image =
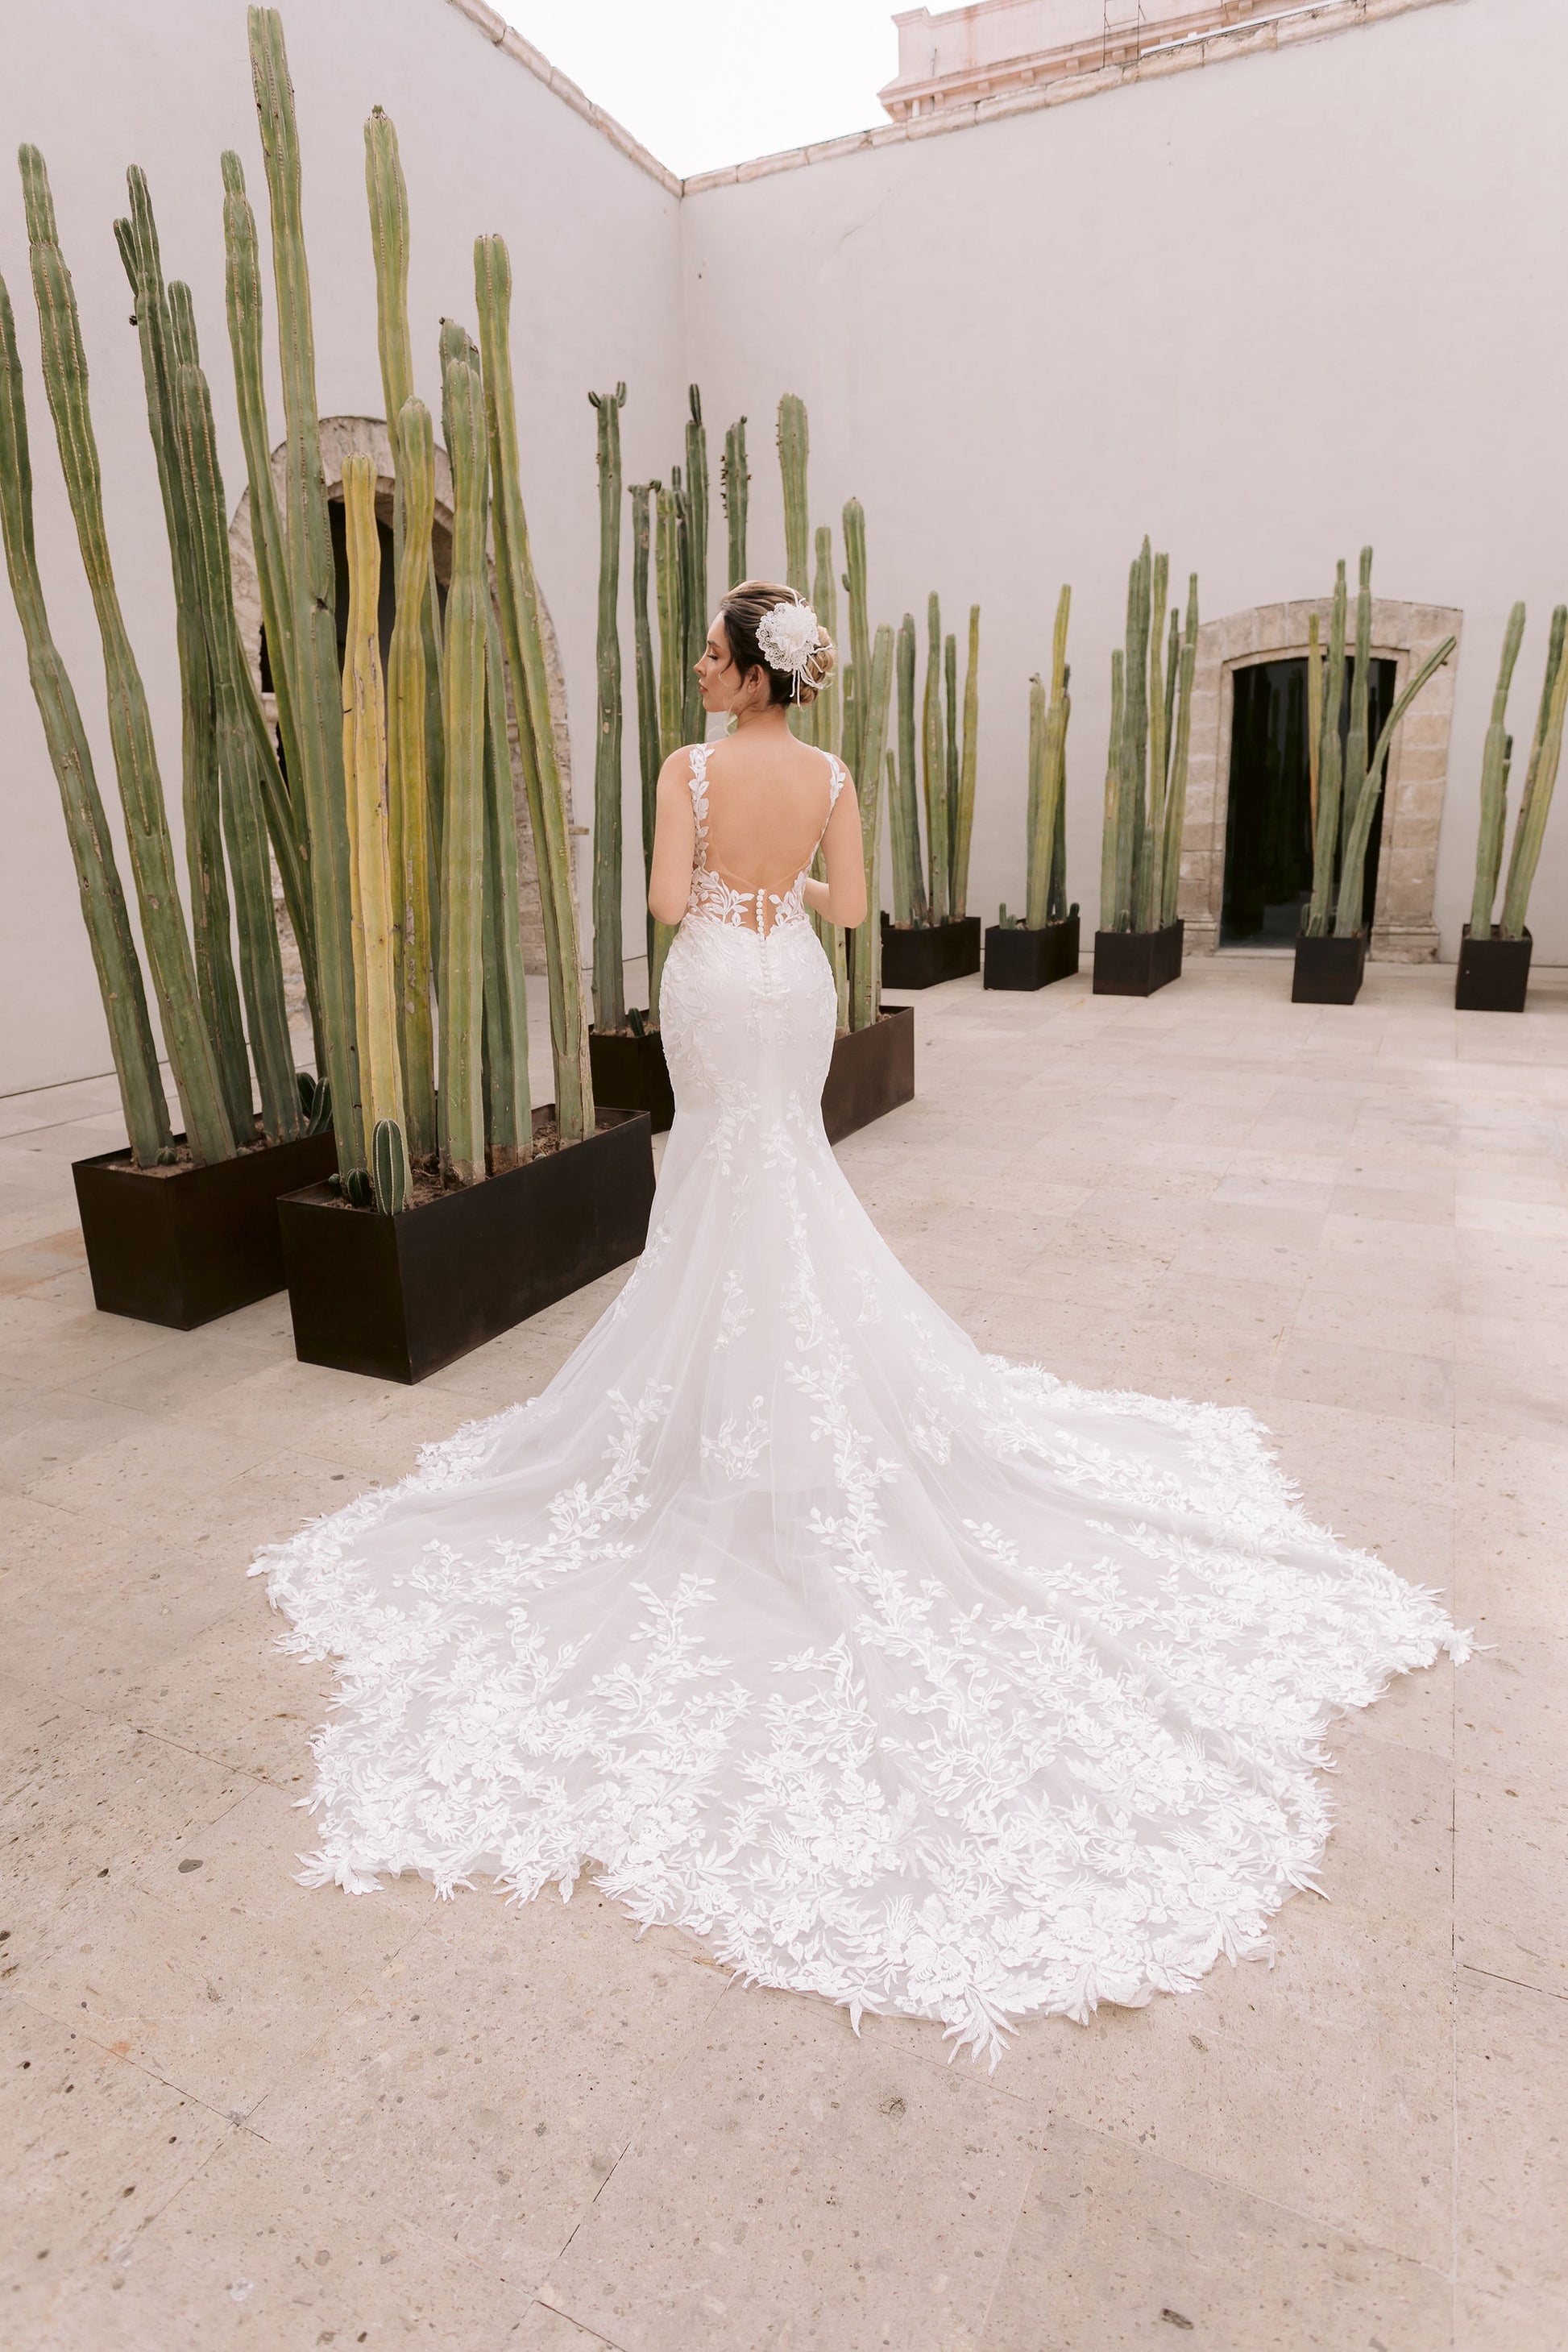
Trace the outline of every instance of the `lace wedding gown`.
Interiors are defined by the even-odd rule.
[[[1393,1675],[1467,1648],[1435,1600],[1307,1520],[1245,1411],[1079,1389],[981,1352],[904,1270],[862,1210],[826,1144],[818,1104],[835,1033],[835,986],[800,887],[748,898],[709,871],[706,756],[691,753],[698,847],[689,905],[664,971],[660,1017],[677,1103],[645,1253],[617,1298],[541,1395],[425,1450],[412,1477],[365,1496],[258,1560],[300,1655],[342,1662],[335,1720],[315,1740],[321,1843],[305,1880],[367,1892],[383,1874],[419,1871],[444,1895],[482,1874],[523,1898],[584,1868],[639,1920],[682,1927],[747,1978],[865,2010],[931,2018],[994,2063],[1011,2021],[1191,1989],[1215,1960],[1266,1951],[1268,1917],[1314,1874],[1329,1828],[1321,1736],[1336,1711],[1373,1701]]]

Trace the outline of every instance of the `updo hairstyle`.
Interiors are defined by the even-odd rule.
[[[729,590],[719,606],[731,655],[742,679],[759,667],[768,675],[771,704],[811,705],[837,667],[837,650],[825,627],[818,626],[816,653],[800,675],[772,667],[758,643],[757,633],[767,614],[779,604],[799,601],[786,585],[752,578]]]

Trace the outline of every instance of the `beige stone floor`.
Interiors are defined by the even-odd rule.
[[[279,1656],[251,1549],[411,1463],[416,1445],[541,1384],[616,1287],[605,1281],[411,1392],[297,1365],[280,1298],[185,1337],[94,1314],[73,1228],[68,1160],[117,1139],[113,1088],[99,1082],[0,1104],[0,1514],[4,1522],[3,2343],[77,2352],[428,2345],[445,2351],[1114,2352],[1123,2346],[1542,2352],[1568,2344],[1568,975],[1544,975],[1524,1018],[1454,1015],[1450,972],[1373,968],[1353,1010],[1291,1008],[1281,962],[1219,960],[1148,1003],[1093,999],[1081,982],[1012,998],[962,982],[920,1001],[920,1100],[843,1148],[850,1177],[910,1265],[984,1341],[1080,1379],[1247,1402],[1265,1416],[1314,1511],[1452,1600],[1491,1648],[1467,1669],[1415,1675],[1340,1736],[1339,1818],[1323,1884],[1281,1914],[1277,1966],[1220,1967],[1193,1997],[1024,2028],[996,2074],[947,2063],[939,2028],[845,2017],[815,2000],[738,1987],[677,1933],[636,1934],[592,1888],[511,1911],[483,1891],[438,1906],[419,1883],[359,1900],[293,1884],[310,1729],[324,1715],[329,1675]]]

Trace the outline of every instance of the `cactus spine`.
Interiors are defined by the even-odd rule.
[[[950,853],[949,808],[942,715],[942,643],[939,597],[933,590],[928,598],[928,640],[921,732],[922,769],[929,872],[930,920],[933,924],[943,924],[949,917]]]
[[[395,966],[390,809],[388,800],[384,694],[379,643],[380,545],[374,507],[374,461],[362,454],[344,460],[342,481],[349,588],[348,626],[342,681],[343,756],[352,857],[353,946],[359,1024],[359,1050],[366,1122],[373,1134],[387,1123],[403,1131],[402,1078],[397,1032],[398,989]]]
[[[1539,858],[1561,755],[1565,702],[1568,698],[1568,664],[1563,661],[1564,636],[1568,632],[1568,606],[1559,605],[1553,611],[1541,705],[1525,785],[1521,798],[1500,927],[1501,937],[1517,940],[1523,936],[1530,892]]]
[[[623,716],[618,611],[622,492],[620,413],[627,389],[622,381],[612,394],[587,395],[596,413],[600,543],[596,651],[598,726],[595,741],[593,984],[595,1022],[602,1032],[626,1028],[622,918],[622,774]]]
[[[293,699],[299,769],[289,780],[303,808],[310,847],[311,896],[322,1025],[340,1167],[345,1179],[365,1174],[367,1159],[358,1057],[352,938],[352,880],[346,811],[333,564],[320,446],[310,294],[302,226],[300,143],[279,11],[253,5],[247,10],[251,66],[268,187],[286,433],[284,553],[290,641],[286,658]]]
[[[142,976],[107,821],[77,699],[50,632],[36,554],[30,459],[22,372],[8,291],[0,278],[0,521],[11,585],[27,650],[28,672],[58,784],[83,916],[98,975],[133,1161],[143,1168],[173,1155],[173,1142]]]
[[[71,281],[59,249],[46,172],[37,149],[24,146],[21,160],[33,280],[39,317],[45,384],[80,550],[99,625],[108,684],[110,731],[147,951],[192,1155],[198,1163],[232,1157],[236,1141],[212,1043],[202,1022],[195,964],[176,887],[174,864],[146,698],[115,589],[102,509],[100,467],[89,406],[87,367]]]
[[[732,589],[746,577],[746,558],[749,480],[745,434],[746,419],[743,415],[727,428],[721,472],[721,493],[727,525],[728,585]]]
[[[965,916],[977,769],[980,606],[971,606],[963,714],[962,751],[959,761],[952,859],[952,907],[955,919]],[[952,724],[950,709],[950,740]]]
[[[710,529],[710,481],[705,425],[703,422],[700,388],[694,383],[689,386],[689,414],[685,431],[686,455],[685,493],[687,529],[685,577],[686,595],[683,686],[686,739],[692,742],[703,740],[706,715],[694,667],[704,650],[710,616],[708,605],[708,557]]]
[[[439,1133],[442,1167],[458,1183],[476,1182],[485,1172],[481,1051],[484,981],[482,889],[475,887],[484,869],[487,652],[484,529],[484,415],[479,374],[447,346],[444,364],[444,418],[453,478],[454,517],[451,572],[447,599],[444,656],[446,808],[444,812],[439,1005],[440,1020]]]
[[[916,698],[917,637],[913,615],[904,614],[897,639],[897,780],[889,789],[889,834],[893,882],[895,926],[923,925],[928,920],[926,891],[921,858],[919,810],[920,795],[915,706]]]
[[[432,845],[427,820],[427,683],[424,601],[434,509],[434,430],[429,412],[416,397],[409,397],[396,415],[394,431],[403,532],[387,674],[387,785],[392,856],[396,985],[407,1153],[415,1160],[434,1159],[438,1147],[432,1003],[433,974]]]
[[[475,249],[485,406],[494,493],[494,532],[508,664],[510,670],[538,869],[548,963],[557,1127],[563,1141],[579,1140],[595,1131],[588,1026],[583,1002],[576,911],[572,882],[569,813],[556,751],[537,596],[521,488],[514,394],[510,352],[510,264],[503,239],[492,236],[477,239]]]
[[[1199,622],[1198,574],[1191,574],[1184,627],[1179,641],[1173,625],[1172,676],[1179,661],[1179,678],[1171,754],[1170,782],[1165,802],[1160,910],[1161,926],[1168,927],[1176,921],[1181,875],[1181,849],[1184,832]]]
[[[1514,604],[1506,628],[1488,733],[1484,744],[1476,874],[1469,928],[1472,939],[1489,940],[1506,830],[1506,782],[1512,743],[1507,729],[1507,705],[1525,627],[1526,607],[1522,602]]]

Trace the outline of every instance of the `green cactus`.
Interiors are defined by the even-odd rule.
[[[853,935],[851,998],[847,1021],[852,1031],[874,1026],[879,1015],[881,965],[880,919],[880,846],[883,762],[886,758],[889,807],[894,788],[895,769],[892,754],[885,749],[894,678],[895,638],[889,624],[878,626],[869,666],[869,684],[858,725],[859,773],[857,782],[865,867],[867,911],[863,923]]]
[[[943,640],[943,738],[948,858],[948,904],[950,919],[957,919],[956,878],[956,858],[960,765],[958,738],[957,637],[950,632]]]
[[[689,385],[689,414],[685,431],[686,457],[685,484],[688,532],[686,636],[684,670],[685,730],[688,740],[695,742],[704,740],[705,714],[695,667],[703,652],[710,616],[709,604],[710,480],[706,435],[699,385]]]
[[[622,494],[619,414],[627,392],[623,381],[612,394],[587,395],[596,413],[600,541],[596,651],[597,692],[595,784],[593,993],[595,1022],[602,1032],[626,1028],[622,906],[623,707],[618,614]]]
[[[657,592],[659,639],[659,723],[661,761],[681,748],[684,727],[684,698],[682,670],[685,637],[682,552],[677,493],[658,484],[657,489]]]
[[[1118,872],[1120,845],[1122,838],[1123,738],[1126,716],[1126,653],[1123,647],[1111,651],[1110,725],[1105,785],[1104,819],[1102,824],[1100,930],[1108,932],[1120,929],[1119,916],[1121,904]]]
[[[353,883],[353,930],[360,1064],[367,1128],[403,1120],[402,1074],[398,1038],[398,999],[392,876],[391,814],[388,800],[384,690],[379,643],[380,546],[374,507],[376,469],[368,455],[345,458],[342,483],[349,588],[348,625],[342,679],[343,754]]]
[[[1029,817],[1026,872],[1026,926],[1038,929],[1065,912],[1065,907],[1056,903],[1059,891],[1058,854],[1064,830],[1066,740],[1069,709],[1066,652],[1070,607],[1070,588],[1064,586],[1059,594],[1053,636],[1051,688],[1047,704],[1043,680],[1030,680]]]
[[[1122,676],[1122,710],[1118,740],[1118,771],[1115,797],[1117,824],[1113,872],[1114,929],[1127,932],[1140,928],[1140,885],[1147,891],[1152,845],[1148,834],[1147,786],[1150,702],[1149,666],[1154,563],[1148,538],[1130,570]]]
[[[650,880],[657,809],[657,784],[662,759],[658,682],[653,650],[648,604],[651,540],[650,499],[658,493],[658,482],[632,486],[633,592],[643,864],[645,893]],[[658,982],[674,929],[658,923],[648,909],[646,919],[649,1019],[657,1026]]]
[[[949,807],[942,712],[942,641],[939,597],[934,590],[929,595],[927,660],[922,709],[921,761],[929,876],[928,893],[931,924],[945,924],[949,916],[950,856]]]
[[[387,667],[387,787],[392,861],[395,959],[406,1144],[411,1159],[426,1162],[437,1154],[438,1137],[432,1008],[434,940],[431,835],[427,813],[427,709],[424,589],[428,568],[435,492],[433,422],[423,402],[410,395],[397,414],[392,429],[404,530]]]
[[[1489,940],[1506,830],[1506,776],[1512,743],[1507,729],[1507,705],[1525,627],[1527,608],[1521,602],[1514,604],[1506,627],[1489,725],[1484,744],[1476,873],[1469,929],[1473,939]]]
[[[439,1135],[443,1168],[458,1183],[474,1183],[486,1173],[481,1042],[484,1002],[483,904],[487,681],[486,578],[484,534],[485,446],[484,403],[479,373],[448,351],[444,362],[444,423],[452,468],[454,513],[451,571],[446,605],[444,658],[446,801],[443,844],[439,1003],[440,1029]]]
[[[414,391],[413,350],[407,307],[409,219],[406,190],[395,127],[379,106],[365,121],[366,182],[376,279],[378,346],[385,415],[394,448],[394,559],[395,578],[402,581],[405,497],[400,471],[395,423]],[[427,535],[423,547],[423,572],[416,594],[424,652],[425,803],[434,860],[439,866],[443,734],[441,673],[441,619],[432,547]]]
[[[746,419],[743,415],[727,428],[721,484],[727,525],[728,585],[731,590],[746,577],[746,565],[749,477],[745,434]]]
[[[1373,550],[1364,546],[1360,553],[1353,662],[1351,682],[1349,725],[1345,741],[1342,793],[1342,833],[1344,840],[1349,840],[1367,779],[1370,750],[1369,718],[1372,673],[1373,607],[1371,583]]]
[[[904,614],[897,640],[897,782],[889,791],[889,828],[894,902],[893,920],[896,926],[925,925],[928,914],[919,815],[920,790],[917,751],[916,703],[917,638],[913,615]]]
[[[381,1213],[395,1216],[407,1206],[413,1186],[407,1147],[402,1128],[393,1119],[381,1119],[373,1130],[370,1175],[374,1205]]]
[[[283,546],[289,618],[285,660],[292,697],[298,767],[289,784],[302,809],[308,842],[317,972],[340,1171],[364,1172],[367,1139],[361,1093],[353,973],[352,870],[347,823],[333,562],[320,444],[310,294],[301,214],[301,180],[298,130],[279,11],[252,5],[247,12],[252,75],[268,188],[286,438]]]
[[[1520,801],[1500,928],[1500,937],[1516,940],[1523,937],[1530,892],[1538,863],[1561,755],[1564,701],[1568,697],[1568,665],[1563,662],[1564,637],[1568,630],[1568,606],[1558,605],[1552,614],[1542,693],[1525,785]]]
[[[1343,696],[1348,598],[1345,563],[1338,563],[1331,614],[1329,646],[1323,681],[1317,808],[1313,841],[1313,886],[1303,932],[1310,936],[1327,936],[1331,928],[1336,861],[1339,844],[1343,770],[1339,722]]]
[[[1164,805],[1168,782],[1171,712],[1162,659],[1169,598],[1169,558],[1159,552],[1153,559],[1149,635],[1148,711],[1149,739],[1147,777],[1146,821],[1142,829],[1134,892],[1135,929],[1145,932],[1158,928],[1163,888],[1162,863],[1164,842]]]
[[[76,696],[50,632],[37,558],[24,382],[9,293],[0,278],[0,521],[12,590],[26,647],[29,675],[58,786],[80,902],[101,993],[132,1155],[136,1166],[153,1166],[174,1149],[142,974],[105,814]]]
[[[505,669],[501,639],[491,600],[487,593],[484,607],[486,631],[485,867],[483,880],[484,936],[485,1075],[489,1162],[493,1173],[517,1165],[533,1156],[526,991],[521,928],[517,851],[517,810],[508,725]]]
[[[1047,780],[1056,795],[1057,815],[1052,831],[1052,845],[1047,910],[1047,920],[1063,919],[1069,912],[1066,889],[1066,814],[1067,743],[1071,713],[1070,670],[1066,655],[1071,601],[1071,586],[1064,585],[1060,591],[1053,636],[1053,677],[1051,704],[1047,711]]]
[[[588,1024],[582,993],[577,916],[572,881],[570,816],[556,750],[538,600],[521,488],[514,392],[510,352],[510,263],[503,239],[494,236],[479,238],[475,248],[485,407],[489,432],[496,557],[506,643],[536,855],[548,967],[557,1128],[563,1141],[579,1140],[595,1131]]]
[[[807,476],[809,451],[809,431],[805,403],[796,395],[785,393],[778,402],[777,437],[783,487],[785,541],[785,582],[802,599],[809,597],[811,541],[808,516]]]
[[[110,727],[144,940],[191,1154],[197,1164],[233,1156],[237,1139],[225,1097],[216,1053],[202,1018],[194,957],[184,920],[148,706],[116,592],[102,509],[100,472],[89,405],[87,367],[72,284],[61,254],[43,160],[34,147],[20,150],[33,283],[39,317],[44,380],[68,494],[100,632],[108,685]]]
[[[1047,731],[1047,705],[1045,684],[1037,672],[1029,678],[1028,696],[1029,716],[1026,761],[1026,922],[1030,928],[1043,928],[1049,885],[1051,839],[1046,828]],[[999,926],[1005,926],[1005,906],[999,909]]]
[[[819,691],[808,715],[813,723],[812,739],[823,751],[841,756],[855,772],[847,732],[847,714],[841,715],[842,685],[837,670]],[[830,526],[822,525],[816,531],[816,568],[811,602],[821,625],[837,645],[837,595]],[[864,563],[863,518],[860,559],[863,583]],[[850,590],[851,628],[854,625],[854,594]],[[853,561],[847,545],[847,561]],[[847,589],[851,575],[846,574]]]
[[[1181,851],[1184,834],[1199,623],[1198,574],[1190,575],[1184,629],[1179,640],[1173,629],[1172,676],[1179,660],[1179,688],[1174,705],[1174,725],[1170,755],[1170,781],[1165,799],[1160,923],[1167,928],[1177,919],[1181,871]]]
[[[1310,821],[1315,836],[1321,769],[1323,686],[1321,616],[1314,611],[1309,617],[1309,639],[1306,686]]]
[[[952,856],[952,907],[955,919],[963,919],[966,912],[971,846],[977,772],[980,606],[971,606],[963,714],[962,752],[959,756]],[[949,733],[951,742],[952,725],[950,704]]]
[[[1351,936],[1361,930],[1365,863],[1372,826],[1377,814],[1389,752],[1397,730],[1412,703],[1457,647],[1458,638],[1451,635],[1426,660],[1397,698],[1379,737],[1352,817],[1347,811],[1335,919],[1335,936]]]
[[[249,1137],[252,1121],[251,1079],[231,945],[232,915],[225,862],[220,803],[215,686],[202,613],[187,485],[180,456],[175,389],[176,358],[157,236],[144,176],[134,166],[127,174],[132,217],[115,222],[115,236],[132,291],[151,436],[154,447],[171,556],[181,686],[183,807],[192,916],[191,931],[200,1003],[205,1026],[216,1049],[229,1120],[237,1138]]]
[[[252,684],[242,649],[235,611],[227,524],[227,502],[217,456],[216,429],[208,384],[200,364],[189,289],[176,280],[169,289],[174,347],[174,415],[197,597],[213,698],[222,818],[238,928],[240,970],[264,1135],[269,1142],[291,1140],[300,1132],[299,1091],[290,1040],[272,887],[264,769],[269,764],[265,730],[256,728]]]

